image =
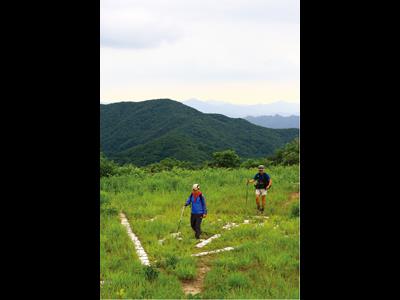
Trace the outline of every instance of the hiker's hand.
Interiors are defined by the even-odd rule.
[[[205,214],[203,214],[203,218],[206,218],[207,215]]]

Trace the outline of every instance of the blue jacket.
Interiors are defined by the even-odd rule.
[[[198,197],[194,201],[193,193],[191,193],[187,200],[185,204],[185,206],[189,206],[187,205],[192,204],[191,207],[191,213],[194,214],[207,214],[207,211],[206,204],[204,196],[203,196],[201,192]]]

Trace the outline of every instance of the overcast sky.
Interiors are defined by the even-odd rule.
[[[282,100],[292,102],[300,102],[300,27],[299,23],[300,15],[299,0],[101,0],[101,102],[134,101],[161,98],[169,98],[181,101],[191,98],[206,100],[218,100],[233,103],[268,103]]]

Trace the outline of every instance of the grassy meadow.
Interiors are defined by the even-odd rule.
[[[299,299],[299,166],[293,166],[274,166],[266,170],[273,180],[272,188],[268,191],[264,218],[256,210],[254,189],[253,185],[248,185],[248,200],[246,204],[246,178],[252,178],[257,171],[256,169],[218,169],[184,170],[178,169],[151,174],[139,169],[136,175],[101,178],[100,185],[101,216],[100,221],[100,264],[101,298],[107,299],[124,298],[158,298],[167,299],[206,298]],[[198,243],[190,226],[190,207],[186,207],[180,229],[182,241],[172,237],[171,233],[176,232],[182,207],[189,195],[193,183],[199,183],[207,202],[208,214],[202,223],[203,239],[218,233],[222,236],[200,249],[193,247]],[[134,233],[138,236],[153,265],[149,268],[142,266],[136,254],[134,246],[120,222],[118,212],[124,212]],[[181,283],[194,280],[201,264],[205,264],[211,269],[205,275],[202,293],[195,295],[184,295]],[[191,254],[223,248],[228,246],[236,247],[233,251],[218,253],[202,257],[192,257]],[[234,222],[241,225],[230,230],[222,229],[225,224]],[[249,224],[243,224],[243,220],[249,220]]]

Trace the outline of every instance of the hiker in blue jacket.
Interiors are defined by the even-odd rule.
[[[198,239],[200,238],[201,230],[201,226],[202,218],[205,218],[207,214],[207,211],[205,199],[203,194],[201,193],[199,184],[194,184],[192,188],[192,192],[188,198],[185,204],[185,206],[187,206],[191,204],[191,221],[190,219],[192,229],[195,231],[195,238]]]

